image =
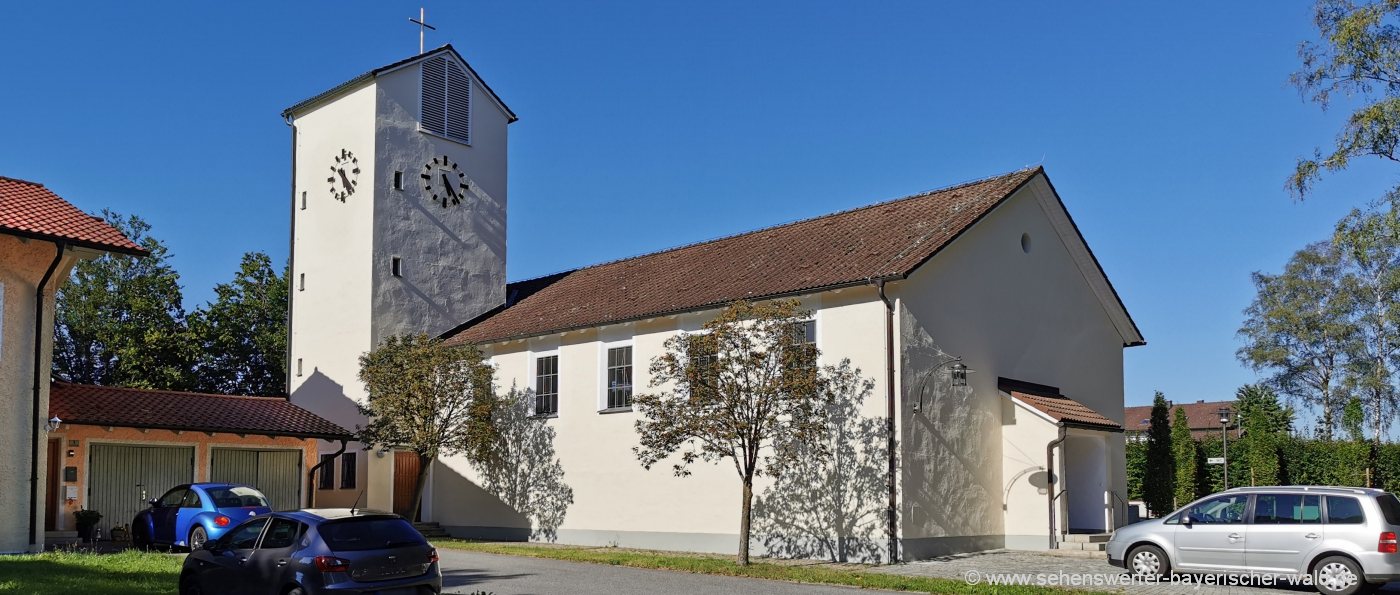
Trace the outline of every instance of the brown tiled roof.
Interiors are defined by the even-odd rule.
[[[61,240],[73,245],[143,256],[147,252],[102,219],[83,212],[38,183],[0,176],[0,233],[52,240]]]
[[[1044,414],[1057,422],[1071,425],[1086,426],[1111,430],[1122,431],[1122,426],[1100,414],[1082,403],[1061,394],[1057,388],[1003,379],[999,379],[999,389],[1008,393],[1015,399]]]
[[[233,433],[332,439],[350,438],[350,431],[280,397],[252,397],[156,390],[120,388],[52,382],[50,396],[50,416],[57,416],[65,423],[89,425]]]
[[[508,285],[506,305],[446,334],[449,343],[484,343],[715,307],[743,299],[761,299],[865,283],[872,279],[895,278],[907,275],[1043,170],[1037,167],[892,201],[618,261]]]
[[[1207,402],[1202,400],[1194,403],[1173,404],[1168,414],[1169,422],[1175,419],[1175,409],[1181,409],[1186,412],[1188,427],[1192,429],[1193,435],[1199,438],[1205,435],[1213,435],[1218,437],[1220,432],[1219,411],[1220,407],[1227,407],[1234,411],[1235,401],[1221,401]],[[1128,431],[1145,431],[1149,429],[1152,405],[1125,407],[1125,426]],[[1233,416],[1229,428],[1237,428]]]

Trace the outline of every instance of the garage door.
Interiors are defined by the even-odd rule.
[[[194,447],[172,447],[94,444],[90,447],[88,496],[87,507],[104,515],[98,525],[108,535],[112,526],[129,524],[138,512],[148,507],[146,501],[160,496],[171,487],[192,482],[194,475]]]
[[[214,482],[238,483],[253,486],[265,494],[270,501],[274,510],[294,510],[300,508],[300,497],[302,450],[269,450],[214,448],[212,452],[210,480]]]

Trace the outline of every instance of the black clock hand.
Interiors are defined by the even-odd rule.
[[[347,194],[353,194],[354,189],[343,169],[337,171],[342,182]]]
[[[458,196],[449,179],[446,173],[443,173],[441,177],[447,194],[452,198],[454,203],[458,202]]]

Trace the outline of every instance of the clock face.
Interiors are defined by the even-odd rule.
[[[334,157],[333,163],[330,167],[330,174],[327,179],[330,187],[330,193],[332,197],[342,202],[355,193],[357,187],[359,171],[358,160],[350,150],[343,149],[340,153]]]
[[[431,200],[442,205],[443,208],[460,204],[465,198],[470,186],[470,179],[460,170],[459,165],[449,160],[446,155],[440,158],[434,157],[432,161],[424,166],[421,176],[425,193],[431,196]]]

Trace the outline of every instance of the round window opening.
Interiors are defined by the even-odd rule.
[[[1029,253],[1031,250],[1031,239],[1028,233],[1023,233],[1020,238],[1020,244],[1021,248],[1024,253]]]

